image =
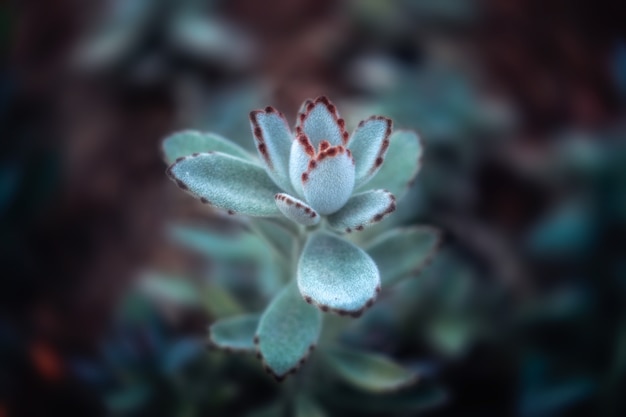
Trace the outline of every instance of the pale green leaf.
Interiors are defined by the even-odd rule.
[[[386,189],[400,199],[405,195],[409,186],[415,178],[420,168],[423,149],[422,143],[419,137],[415,132],[400,130],[394,132],[389,139],[390,143],[383,165],[378,172],[362,189]]]
[[[380,236],[369,244],[367,251],[377,264],[380,271],[382,284],[385,288],[391,286],[408,277],[415,275],[423,268],[436,252],[440,241],[440,232],[432,227],[417,226],[413,227],[392,230]]]
[[[306,226],[312,226],[318,224],[320,221],[320,217],[315,210],[302,201],[287,194],[283,193],[280,193],[275,196],[276,204],[280,211],[289,219],[299,224]]]
[[[214,133],[204,133],[199,131],[189,130],[173,133],[165,139],[162,144],[162,148],[165,159],[170,164],[174,163],[178,158],[189,156],[195,153],[218,152],[248,160],[254,160],[254,157],[238,145],[219,135]]]
[[[389,139],[392,129],[392,121],[387,118],[379,116],[373,116],[359,123],[351,137],[348,146],[355,160],[355,186],[358,187],[364,184],[368,181],[377,173],[381,166],[389,146]]]
[[[337,212],[328,217],[328,223],[335,230],[348,233],[355,231],[360,231],[382,220],[396,209],[396,201],[394,196],[390,193],[384,190],[372,190],[352,196],[345,205]]]
[[[255,350],[254,338],[260,317],[258,314],[247,314],[218,320],[209,327],[209,342],[214,346],[221,349],[229,351],[234,351],[251,352]]]
[[[313,162],[308,166],[307,171],[301,176],[303,194],[308,204],[320,214],[327,215],[337,211],[349,200],[354,188],[354,168],[353,159],[343,147],[332,147],[318,154]]]
[[[312,234],[306,244],[298,264],[297,282],[301,293],[306,301],[317,306],[324,311],[332,311],[339,314],[349,314],[358,317],[364,310],[372,305],[380,289],[379,273],[375,263],[364,251],[351,243],[334,235],[322,232]]]
[[[257,346],[257,350],[263,361],[267,371],[277,379],[282,379],[291,372],[295,372],[306,359],[316,344],[320,333],[322,321],[320,312],[303,301],[295,285],[291,283],[281,291],[270,304],[262,315],[257,331],[255,342]]]
[[[412,384],[417,381],[417,375],[401,366],[385,356],[377,354],[356,351],[349,349],[336,347],[326,351],[326,357],[334,371],[347,382],[361,389],[372,392],[383,392],[395,390]]]
[[[167,173],[180,188],[191,193],[203,202],[224,210],[228,210],[231,214],[237,213],[252,216],[266,217],[281,215],[274,202],[274,195],[280,191],[261,167],[239,158],[220,153],[203,153],[195,156],[191,156],[180,159],[168,168]]]

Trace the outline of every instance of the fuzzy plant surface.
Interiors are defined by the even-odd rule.
[[[270,106],[250,113],[251,128],[258,153],[256,157],[219,135],[188,131],[173,134],[162,144],[166,159],[173,162],[167,170],[169,177],[182,189],[205,203],[228,213],[258,218],[274,218],[276,226],[288,230],[293,238],[286,244],[292,263],[284,286],[261,314],[219,321],[212,326],[210,338],[213,345],[223,349],[256,351],[266,370],[280,380],[297,370],[317,345],[322,330],[323,312],[356,318],[373,305],[383,286],[395,279],[386,272],[409,275],[413,269],[422,268],[426,252],[429,258],[437,246],[439,235],[435,229],[396,230],[379,237],[386,241],[381,250],[368,253],[368,246],[359,247],[351,236],[381,221],[396,210],[396,194],[403,194],[418,172],[422,154],[421,140],[411,131],[392,131],[392,120],[381,116],[373,116],[361,121],[351,134],[334,104],[325,97],[304,101],[298,114],[295,129],[291,129],[283,114]],[[413,254],[409,247],[402,251],[403,243],[414,241],[428,241],[426,251],[419,246]],[[272,232],[256,223],[255,229],[272,241]],[[375,260],[384,247],[401,249]]]

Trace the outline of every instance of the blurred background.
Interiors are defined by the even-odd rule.
[[[251,262],[224,261],[219,248],[193,239],[181,225],[192,225],[231,236],[238,221],[210,211],[167,181],[159,144],[170,132],[190,128],[217,132],[252,150],[248,111],[270,104],[283,111],[292,122],[303,99],[329,95],[351,127],[371,113],[393,117],[396,128],[417,129],[427,145],[422,171],[394,217],[397,224],[430,224],[443,230],[444,242],[433,263],[420,276],[406,283],[392,309],[383,302],[360,320],[367,332],[355,328],[346,338],[407,363],[416,363],[447,392],[445,401],[418,411],[395,407],[397,415],[448,416],[626,416],[626,96],[626,4],[616,0],[263,0],[25,0],[0,2],[0,332],[0,417],[73,415],[96,416],[215,416],[256,415],[281,389],[251,361],[204,350],[202,341],[207,323],[241,305],[258,306],[254,276],[263,272],[262,253]],[[214,288],[199,306],[190,283],[201,280]],[[146,273],[169,276],[149,291],[140,285]],[[340,412],[325,403],[328,415],[362,415],[360,411]],[[378,415],[394,415],[385,408],[371,408]],[[221,281],[237,286],[222,293]]]

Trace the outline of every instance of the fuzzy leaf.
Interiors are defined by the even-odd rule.
[[[209,342],[214,346],[221,349],[229,351],[236,351],[251,352],[255,350],[254,339],[255,333],[259,322],[260,316],[257,314],[250,314],[231,317],[217,321],[209,327]]]
[[[289,173],[289,163],[291,148],[293,137],[286,120],[282,114],[270,106],[263,110],[258,110],[250,113],[250,119],[252,131],[254,136],[259,154],[271,178],[283,189],[292,193],[292,188]]]
[[[406,131],[400,130],[393,133],[389,139],[390,143],[385,159],[387,163],[383,164],[378,172],[367,184],[367,188],[372,189],[385,189],[389,191],[399,199],[405,194],[409,186],[415,178],[421,166],[421,161],[423,150],[422,142],[417,134],[412,131]]]
[[[162,146],[163,153],[165,158],[168,163],[172,164],[179,158],[188,156],[195,153],[214,152],[219,152],[244,159],[249,160],[255,159],[249,153],[239,146],[217,134],[213,133],[204,133],[197,131],[187,130],[181,132],[175,133],[169,136],[163,141]]]
[[[289,219],[297,223],[307,226],[312,226],[318,224],[320,220],[320,217],[315,210],[314,210],[302,201],[283,193],[280,193],[275,195],[276,204],[280,211]]]
[[[311,235],[306,244],[298,264],[297,282],[301,293],[306,301],[315,305],[324,311],[331,311],[341,314],[349,314],[353,316],[359,316],[364,310],[372,305],[380,289],[380,282],[378,270],[375,263],[362,249],[343,239],[327,233],[319,232]]]
[[[380,271],[382,284],[385,287],[389,287],[410,276],[418,273],[432,257],[438,248],[440,240],[440,231],[430,227],[417,226],[408,228],[391,230],[377,238],[368,246],[367,251],[375,261]]]
[[[303,196],[302,174],[305,173],[310,162],[315,156],[316,152],[306,135],[300,134],[292,143],[290,152],[289,171],[290,178],[293,188],[299,196]]]
[[[167,173],[179,187],[199,198],[203,202],[228,211],[232,213],[238,213],[246,215],[264,217],[280,215],[273,198],[276,193],[280,191],[267,175],[265,171],[259,166],[235,157],[220,153],[203,153],[196,156],[185,157],[169,167]]]
[[[295,372],[307,358],[311,350],[315,347],[320,333],[322,321],[320,312],[303,301],[295,285],[291,283],[278,294],[264,312],[259,323],[255,340],[258,352],[261,356],[267,371],[277,379],[283,379],[289,372]]]
[[[371,190],[351,197],[345,205],[337,212],[328,217],[329,225],[336,230],[349,233],[353,231],[359,231],[369,226],[382,220],[396,209],[395,197],[390,193],[384,190]]]
[[[384,392],[398,389],[417,382],[417,375],[397,364],[390,359],[384,356],[375,354],[356,351],[344,348],[334,348],[327,351],[327,358],[331,365],[333,370],[347,382],[361,389],[372,392]]]
[[[310,162],[306,172],[302,176],[303,194],[309,204],[322,215],[327,215],[335,212],[341,208],[347,202],[351,195],[354,188],[354,162],[348,151],[341,146],[329,148],[321,152],[316,156],[315,160]]]
[[[351,151],[355,161],[355,177],[356,187],[363,185],[375,175],[383,164],[384,158],[390,143],[389,139],[392,129],[392,121],[387,118],[379,116],[374,116],[359,123],[351,137],[348,146]]]
[[[303,112],[298,115],[298,122],[297,126],[308,136],[313,146],[317,149],[322,140],[328,140],[332,146],[345,144],[347,138],[347,134],[344,135],[344,122],[340,119],[335,106],[325,97],[319,97],[314,101],[308,101],[303,104]]]

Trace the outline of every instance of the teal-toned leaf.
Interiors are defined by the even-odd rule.
[[[209,342],[214,346],[221,349],[229,351],[236,351],[251,352],[255,350],[254,338],[259,322],[260,317],[257,313],[232,317],[216,321],[209,328]]]
[[[257,149],[268,173],[275,183],[279,185],[284,191],[293,192],[289,175],[289,162],[293,137],[287,122],[282,114],[270,106],[263,110],[251,111],[250,116],[251,127],[256,143]]]
[[[355,163],[355,187],[359,187],[371,179],[378,171],[382,165],[389,146],[389,140],[392,130],[392,121],[387,118],[379,116],[373,116],[360,122],[358,126],[353,133],[348,144],[348,147],[352,153]]]
[[[355,231],[360,231],[382,220],[396,209],[396,199],[392,194],[384,190],[371,190],[351,197],[345,205],[337,212],[328,217],[329,225],[336,230],[349,233]]]
[[[421,161],[423,150],[422,142],[417,134],[411,131],[398,130],[393,133],[389,139],[390,144],[385,158],[385,162],[375,176],[366,184],[368,189],[386,189],[400,199],[404,196],[409,186],[415,178],[421,166]]]
[[[274,202],[274,195],[280,191],[267,175],[263,168],[235,157],[220,153],[203,153],[196,156],[185,157],[169,167],[167,173],[180,188],[191,193],[203,202],[231,212],[252,216],[266,217],[280,215],[279,211]]]
[[[190,280],[168,276],[156,273],[147,273],[139,280],[138,285],[140,291],[156,301],[170,303],[178,306],[191,307],[196,307],[200,305],[200,299],[197,288]]]
[[[281,380],[291,372],[295,372],[307,358],[311,350],[315,347],[320,333],[322,321],[320,312],[303,301],[295,285],[290,284],[276,296],[262,315],[257,331],[255,342],[257,346],[257,351],[260,355],[268,372],[272,374],[276,379]]]
[[[395,390],[412,384],[417,381],[417,375],[401,366],[385,356],[376,354],[356,351],[351,349],[335,347],[326,351],[326,357],[330,364],[333,371],[335,372],[347,382],[358,388],[372,392],[383,392]]]
[[[312,226],[318,224],[320,220],[320,217],[315,210],[314,210],[302,201],[283,193],[280,193],[275,195],[276,204],[280,211],[289,219],[299,224],[306,226]]]
[[[322,232],[318,232],[311,235],[306,244],[298,264],[297,280],[300,291],[306,301],[317,306],[324,311],[332,311],[339,314],[349,314],[358,317],[364,310],[372,305],[380,289],[379,273],[375,263],[364,251],[351,243],[334,235]]]
[[[178,158],[189,156],[195,153],[218,152],[248,160],[254,159],[250,154],[238,145],[215,133],[204,133],[197,131],[187,130],[181,132],[175,133],[167,137],[162,144],[162,148],[165,159],[170,164],[174,163]]]
[[[379,394],[366,393],[352,389],[340,390],[334,390],[328,399],[328,402],[338,409],[352,412],[359,412],[363,414],[376,413],[383,413],[388,416],[392,413],[414,413],[434,408],[443,404],[447,400],[447,395],[445,391],[439,387],[432,385],[423,385],[419,384],[414,387],[395,392]]]
[[[440,245],[441,235],[438,230],[427,226],[416,226],[414,227],[394,229],[380,236],[371,242],[366,249],[369,254],[376,263],[380,271],[382,284],[385,288],[396,284],[404,279],[416,275],[432,258]]]
[[[344,135],[345,132],[343,120],[340,119],[335,106],[325,97],[319,97],[312,101],[308,101],[303,104],[303,112],[298,115],[297,129],[301,128],[303,132],[307,135],[313,146],[317,149],[322,140],[326,140],[333,146],[345,144],[347,140],[347,134]]]
[[[326,417],[327,415],[320,407],[319,405],[309,398],[305,396],[301,395],[297,399],[295,403],[295,417]]]
[[[314,160],[309,163],[307,170],[301,177],[303,193],[306,200],[319,214],[326,215],[336,212],[348,201],[354,188],[354,161],[348,151],[342,145],[328,148],[318,153]]]
[[[290,179],[294,190],[299,196],[303,196],[303,192],[302,175],[306,172],[311,160],[315,158],[316,153],[315,149],[306,135],[301,132],[292,143],[290,152],[289,171]]]

